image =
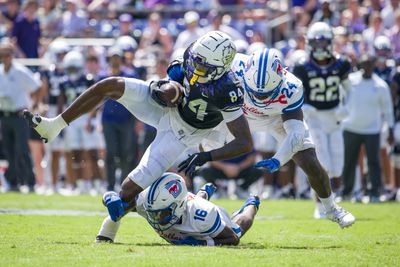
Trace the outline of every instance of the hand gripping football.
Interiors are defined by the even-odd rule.
[[[169,80],[171,81],[159,81],[158,84],[150,85],[155,87],[152,88],[152,95],[153,99],[157,101],[160,104],[164,106],[171,107],[175,107],[182,101],[184,94],[184,87],[177,82],[173,81]]]

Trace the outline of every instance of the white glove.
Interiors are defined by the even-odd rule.
[[[31,127],[33,127],[45,142],[45,143],[50,142],[56,138],[59,134],[63,128],[64,128],[68,125],[67,124],[60,114],[57,117],[53,118],[46,118],[38,115],[34,115],[30,112],[27,111],[23,113],[25,117],[28,121]]]

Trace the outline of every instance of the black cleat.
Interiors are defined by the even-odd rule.
[[[97,235],[96,238],[95,242],[98,243],[113,243],[113,240],[112,239],[101,235]]]
[[[29,111],[28,110],[24,110],[23,113],[24,118],[28,121],[30,127],[34,128],[38,125],[36,124],[41,122],[41,119],[39,115],[35,115]]]
[[[35,115],[31,112],[27,110],[24,110],[23,113],[23,115],[25,119],[28,123],[31,128],[35,129],[41,121],[43,119],[37,114]],[[42,140],[46,143],[48,143],[48,139],[46,138],[41,137]]]

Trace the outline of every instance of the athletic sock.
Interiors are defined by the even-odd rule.
[[[113,240],[114,241],[116,235],[120,225],[120,221],[115,222],[111,220],[111,219],[108,215],[103,221],[102,225],[98,234],[99,235],[107,237]]]
[[[329,197],[325,198],[323,198],[319,197],[320,200],[326,211],[326,212],[330,212],[332,209],[332,208],[336,206],[336,203],[335,203],[333,194],[331,193]]]

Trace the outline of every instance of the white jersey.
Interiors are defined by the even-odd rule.
[[[249,122],[252,131],[266,131],[270,122],[272,116],[278,116],[301,108],[304,102],[303,86],[300,80],[290,72],[284,70],[284,79],[278,96],[274,100],[265,102],[264,104],[269,104],[262,107],[255,105],[251,100],[247,92],[245,94],[243,108],[245,115]],[[247,62],[250,56],[237,53],[232,64],[232,69],[239,77],[243,77]]]
[[[183,214],[181,223],[177,223],[170,228],[162,232],[157,231],[159,235],[167,241],[172,243],[172,241],[185,239],[189,236],[200,240],[206,240],[218,236],[227,225],[229,227],[240,237],[241,232],[240,227],[236,223],[232,222],[228,213],[226,210],[202,198],[191,193],[188,193],[188,199],[186,203],[186,208],[184,214]],[[142,191],[139,195],[136,202],[137,206],[136,207],[138,214],[147,219],[147,215],[144,206],[146,196],[148,189]]]

